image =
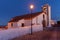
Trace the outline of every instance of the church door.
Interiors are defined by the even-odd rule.
[[[42,21],[43,27],[46,27],[46,21],[44,20]]]
[[[23,22],[21,26],[24,27],[24,23]]]
[[[43,15],[43,22],[42,20],[43,27],[46,27],[46,24],[45,15]]]

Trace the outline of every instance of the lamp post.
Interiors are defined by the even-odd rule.
[[[35,6],[31,4],[30,6],[31,14],[31,36],[32,34],[32,11],[34,7]]]

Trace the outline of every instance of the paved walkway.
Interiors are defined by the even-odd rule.
[[[56,27],[54,28],[53,28],[50,30],[45,30],[47,31],[33,33],[33,35],[27,35],[20,37],[15,38],[12,40],[60,40],[60,28]]]

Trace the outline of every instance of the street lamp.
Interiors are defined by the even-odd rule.
[[[35,6],[31,4],[30,7],[30,9],[33,9],[34,7]]]
[[[31,14],[31,36],[32,34],[32,11],[34,7],[35,6],[31,4],[30,6]]]

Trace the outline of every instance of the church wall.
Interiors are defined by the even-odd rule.
[[[11,22],[10,23],[9,22],[7,26],[9,27],[7,28],[13,28],[17,27],[17,22]]]
[[[47,23],[47,17],[45,13],[40,14],[39,16],[37,16],[38,18],[37,23],[40,25],[44,25],[42,24],[43,18],[43,14],[45,16],[45,20]]]
[[[49,5],[48,10],[48,14],[49,12],[48,16],[49,14],[49,27],[51,27],[51,7]]]
[[[8,28],[11,28],[11,23],[8,23],[7,27],[8,25]]]
[[[47,15],[47,27],[51,27],[51,7],[47,4],[46,4],[42,7],[43,9],[43,13],[44,11]]]
[[[36,17],[32,19],[32,24],[35,25],[36,25]]]
[[[46,14],[44,13],[41,14],[32,19],[32,24],[35,25],[41,25],[42,26],[43,14],[45,15],[45,19],[47,22]],[[13,23],[13,27],[23,27],[21,26],[23,22],[24,24],[24,26],[31,26],[31,20],[27,20],[23,19],[21,20],[20,20],[17,22],[13,22]],[[8,26],[11,27],[12,27],[11,23],[12,23],[11,21],[9,24],[8,22]]]
[[[44,14],[39,14],[41,15],[37,16],[38,18],[37,23],[40,25],[42,25],[43,15]]]
[[[24,19],[20,20],[17,22],[17,27],[21,27],[21,24],[24,23]]]
[[[24,22],[24,25],[27,26],[31,26],[31,20],[27,20],[27,18]]]
[[[16,21],[15,23],[14,21],[13,26],[15,28],[18,26]]]
[[[25,20],[25,26],[31,26],[31,20]],[[36,17],[32,19],[32,25],[35,25],[36,23]]]

